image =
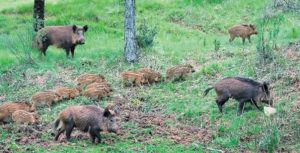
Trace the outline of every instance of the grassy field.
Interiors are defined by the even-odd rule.
[[[63,50],[52,47],[48,49],[46,58],[39,58],[39,52],[31,48],[31,39],[34,34],[31,29],[32,13],[33,2],[28,0],[9,1],[0,0],[0,103],[11,101],[30,101],[31,97],[35,92],[48,90],[58,86],[74,86],[74,79],[82,73],[101,73],[111,83],[114,91],[110,97],[97,103],[102,107],[121,98],[122,135],[103,134],[103,143],[95,145],[90,142],[88,135],[78,131],[73,132],[71,143],[61,142],[54,142],[51,127],[59,112],[70,105],[87,105],[96,103],[86,98],[80,97],[54,105],[51,111],[41,108],[38,112],[42,123],[36,127],[34,133],[28,127],[12,124],[2,125],[0,132],[0,149],[16,152],[176,152],[300,152],[300,106],[299,102],[300,84],[300,15],[289,11],[282,11],[278,8],[270,9],[271,1],[267,0],[166,0],[136,0],[136,22],[137,28],[144,21],[151,27],[156,27],[157,33],[153,47],[140,50],[140,61],[132,65],[124,62],[123,51],[124,47],[123,38],[123,21],[124,5],[122,0],[82,0],[46,1],[45,25],[88,25],[89,29],[85,35],[86,44],[76,48],[74,59],[67,59]],[[259,81],[269,81],[277,112],[274,116],[268,117],[248,103],[242,116],[237,116],[237,101],[231,100],[225,104],[223,114],[219,113],[215,100],[216,95],[213,91],[203,98],[203,92],[207,87],[227,76],[240,76],[252,78]],[[191,63],[197,71],[183,81],[175,82],[165,82],[141,88],[123,88],[121,84],[120,72],[127,70],[135,70],[141,67],[151,67],[165,75],[166,69],[181,63]],[[259,34],[252,37],[252,43],[246,42],[244,46],[240,38],[229,44],[227,29],[233,25],[242,23],[252,23],[257,25]],[[131,114],[129,120],[124,119],[127,113]],[[262,45],[268,51],[261,51]],[[266,105],[259,103],[261,108]],[[266,15],[271,12],[267,20]]]

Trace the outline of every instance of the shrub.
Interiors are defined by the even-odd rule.
[[[141,48],[145,48],[152,47],[153,45],[154,39],[157,33],[157,31],[156,27],[151,26],[147,25],[145,19],[139,27],[138,27],[137,31],[137,35],[136,37],[138,46]]]

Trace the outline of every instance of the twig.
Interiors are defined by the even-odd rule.
[[[226,153],[224,151],[216,149],[210,148],[206,148],[207,150],[220,152],[222,153]]]

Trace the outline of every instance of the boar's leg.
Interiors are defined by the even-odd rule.
[[[243,112],[245,101],[244,100],[240,100],[239,102],[238,115],[241,115]]]
[[[250,35],[248,36],[247,37],[249,41],[250,44],[251,42]]]
[[[66,135],[67,141],[70,141],[71,134],[74,127],[74,121],[72,120],[70,121],[65,123],[66,127]]]
[[[55,138],[55,141],[57,141],[59,137],[65,130],[66,129],[59,129],[61,130],[57,131]]]
[[[243,46],[245,43],[245,39],[246,38],[242,37]]]
[[[66,53],[66,57],[68,58],[70,53],[70,49],[65,49]]]
[[[92,139],[92,143],[95,143],[96,137],[98,139],[98,143],[101,143],[100,129],[98,128],[91,128],[89,133]]]
[[[218,107],[220,112],[222,113],[222,107],[226,102],[229,98],[230,96],[229,95],[224,93],[224,94],[221,95],[217,97],[216,104],[217,102]]]
[[[71,53],[73,59],[74,57],[75,46],[72,46],[71,49]]]
[[[259,111],[260,111],[260,110],[258,106],[256,101],[252,99],[251,100],[251,101]]]

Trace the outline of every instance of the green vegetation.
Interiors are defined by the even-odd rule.
[[[300,151],[300,139],[299,112],[291,111],[293,104],[299,101],[300,69],[300,15],[290,11],[278,11],[271,15],[266,13],[271,4],[271,0],[136,0],[136,28],[145,22],[149,28],[155,27],[156,33],[152,47],[141,50],[139,62],[135,64],[128,64],[124,62],[123,51],[123,20],[124,5],[122,0],[82,0],[46,1],[45,25],[88,25],[89,29],[85,35],[86,44],[75,48],[75,59],[67,59],[63,50],[52,47],[48,48],[47,57],[40,57],[38,51],[31,48],[31,39],[34,34],[31,30],[32,13],[33,1],[25,0],[17,4],[11,0],[0,0],[0,102],[25,100],[29,101],[34,92],[52,89],[56,86],[74,86],[73,81],[77,76],[83,73],[101,73],[112,85],[114,91],[111,97],[96,104],[104,107],[117,96],[126,98],[126,103],[132,110],[146,116],[150,114],[155,115],[156,120],[162,120],[160,124],[145,124],[141,118],[122,122],[123,135],[119,136],[112,134],[103,134],[103,143],[95,145],[91,144],[88,136],[76,131],[74,135],[83,134],[77,138],[73,135],[70,144],[53,142],[51,125],[61,110],[71,105],[95,104],[87,98],[81,97],[54,105],[51,111],[41,108],[38,112],[45,129],[29,142],[20,143],[20,138],[24,137],[27,129],[14,124],[2,125],[0,132],[0,149],[7,148],[14,152],[92,152],[220,152],[220,150],[230,152],[249,152]],[[215,93],[211,92],[204,98],[202,94],[206,88],[221,79],[230,76],[241,76],[248,77],[261,81],[269,81],[277,112],[274,116],[268,117],[262,112],[257,111],[253,105],[246,104],[245,111],[242,116],[237,116],[237,101],[231,100],[225,104],[223,114],[219,114],[215,99]],[[134,70],[140,67],[151,67],[165,75],[166,69],[180,63],[192,63],[197,71],[183,81],[175,82],[165,82],[141,88],[122,88],[121,83],[120,72],[127,70]],[[239,38],[230,43],[227,28],[239,23],[253,23],[257,25],[258,35],[252,36],[252,44],[247,41],[244,46]],[[204,131],[197,134],[191,132],[190,128],[199,128]],[[24,134],[19,130],[25,129]],[[260,108],[265,105],[260,103]]]

